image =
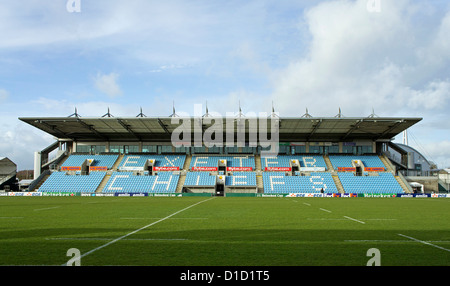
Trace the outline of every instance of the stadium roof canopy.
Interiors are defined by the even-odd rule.
[[[74,116],[70,117],[46,117],[18,118],[21,120],[61,140],[66,139],[80,141],[119,141],[170,142],[172,132],[183,123],[183,119],[191,119],[192,132],[194,132],[194,122],[198,122],[200,118],[164,117],[85,117]],[[359,140],[388,141],[400,133],[422,120],[422,118],[376,117],[283,117],[271,118],[279,121],[279,140],[295,142],[320,141],[333,142]],[[234,129],[237,133],[236,125],[239,119],[246,122],[245,133],[258,131],[250,129],[249,118],[243,117],[239,118],[217,117],[217,121],[212,118],[203,118],[202,125],[203,131],[222,121],[224,134],[230,122],[234,122]],[[266,120],[268,129],[267,133],[270,138],[271,117],[258,120]]]

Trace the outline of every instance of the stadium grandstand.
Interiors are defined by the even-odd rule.
[[[246,140],[244,145],[202,146],[195,145],[194,136],[183,146],[172,144],[172,134],[182,123],[180,119],[174,120],[173,116],[161,117],[147,117],[141,113],[135,117],[82,117],[77,114],[67,117],[48,117],[18,118],[24,122],[55,137],[55,142],[43,150],[35,153],[34,180],[28,191],[50,192],[78,192],[94,194],[139,194],[143,195],[160,194],[208,194],[220,196],[235,194],[284,195],[307,194],[358,194],[363,193],[384,194],[410,193],[414,191],[403,172],[408,166],[409,151],[393,142],[394,138],[423,119],[420,118],[362,117],[277,117],[278,131],[278,154],[270,156],[263,155],[264,147],[248,143],[248,138],[255,134],[261,136],[260,131],[244,121],[244,133]],[[202,136],[220,122],[220,130],[229,130],[229,118],[218,118],[202,122],[200,128]],[[234,138],[238,137],[237,119],[233,118]],[[392,160],[389,154],[393,148],[400,160]],[[269,126],[274,114],[266,118],[260,118]],[[199,130],[192,126],[192,134]]]
[[[9,159],[6,157],[0,157],[0,190],[7,191],[17,191],[18,189],[17,176],[17,165]]]

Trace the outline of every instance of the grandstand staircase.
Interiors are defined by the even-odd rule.
[[[326,164],[326,165],[328,172],[334,173],[333,172],[335,171],[331,162],[328,155],[324,155],[323,157]]]
[[[345,191],[339,178],[335,169],[334,168],[328,155],[324,155],[323,157],[326,164],[327,170],[327,171],[331,173],[332,175],[333,180],[337,188],[339,193],[345,193]]]
[[[409,189],[403,181],[399,176],[394,176],[396,180],[402,188],[403,189],[405,193],[410,193],[410,190]]]
[[[181,193],[183,188],[186,177],[186,174],[180,174],[179,180],[177,185],[175,193]]]
[[[333,174],[332,173],[332,177],[335,184],[337,188],[339,193],[345,193],[344,189],[340,180],[338,176]]]
[[[58,162],[57,166],[57,170],[60,170],[61,167],[64,163],[69,157],[69,155],[67,155],[63,156],[63,158]]]
[[[255,160],[255,167],[256,171],[262,171],[261,158],[262,157],[258,154],[254,156]]]
[[[109,180],[111,176],[111,172],[107,172],[105,176],[97,188],[95,192],[98,193],[98,192],[102,192],[104,188]],[[118,170],[119,166],[123,159],[125,155],[124,154],[120,154],[118,157],[111,170],[114,171]]]
[[[402,188],[406,194],[412,192],[411,187],[407,185],[407,183],[402,176],[403,175],[396,175],[395,168],[391,162],[390,161],[388,157],[384,155],[380,155],[379,157],[385,166],[387,171],[393,174],[396,180]]]
[[[259,193],[263,193],[264,191],[264,186],[262,177],[262,173],[261,156],[258,154],[256,154],[254,158],[255,158],[255,166],[256,176],[257,192]]]
[[[97,188],[95,192],[98,193],[98,192],[102,192],[104,188],[109,180],[111,176],[112,175],[107,173]]]
[[[112,170],[117,170],[125,155],[124,154],[120,154],[117,159],[112,168]]]
[[[180,170],[180,175],[178,183],[176,189],[175,193],[181,193],[186,179],[186,173],[189,169],[192,158],[192,155],[187,154],[186,157],[184,165],[182,170]]]
[[[44,182],[50,177],[50,173],[49,175],[45,175],[34,188],[29,190],[30,191],[35,191],[39,190],[39,189]]]
[[[257,191],[259,193],[263,193],[264,191],[264,187],[263,182],[262,175],[256,175]]]
[[[387,171],[393,173],[395,172],[393,165],[392,165],[387,157],[383,155],[380,155],[379,157],[382,162],[385,166]]]
[[[188,155],[187,153],[185,161],[183,168],[183,170],[188,171],[192,158],[192,155]]]

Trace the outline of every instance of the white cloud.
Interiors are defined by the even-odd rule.
[[[115,97],[120,95],[123,93],[122,92],[117,82],[119,77],[120,76],[116,73],[113,72],[109,74],[104,74],[98,73],[94,79],[96,88],[107,95],[111,97]]]
[[[426,143],[422,143],[421,142],[419,146],[415,141],[411,145],[424,155],[426,159],[435,163],[438,165],[438,168],[450,168],[450,140],[444,140],[442,141],[437,141]]]
[[[50,135],[31,126],[17,119],[17,117],[23,117],[44,116],[55,117],[68,116],[74,112],[76,106],[78,114],[84,117],[99,117],[105,115],[109,106],[111,115],[117,117],[136,116],[139,112],[139,106],[135,104],[124,105],[108,101],[99,101],[79,102],[62,99],[58,100],[44,97],[40,97],[23,104],[19,116],[14,112],[2,112],[1,116],[0,125],[0,157],[7,157],[18,165],[18,170],[33,169],[34,152],[41,150],[53,143],[55,139]],[[144,105],[144,113],[147,111]],[[167,111],[171,110],[167,106]]]
[[[59,1],[59,4],[52,1],[27,1],[26,3],[10,2],[6,5],[2,5],[0,16],[2,20],[0,23],[0,33],[9,40],[0,42],[0,48],[17,48],[55,44],[68,43],[72,44],[78,41],[83,40],[101,39],[113,35],[120,33],[129,27],[129,21],[123,21],[120,11],[120,5],[110,5],[110,3],[95,3],[91,4],[86,1],[81,1],[85,9],[80,13],[68,13],[66,6],[66,1]],[[92,17],[87,15],[94,15],[97,17]]]
[[[422,90],[414,90],[410,92],[410,97],[405,98],[406,106],[415,109],[423,109],[427,110],[446,109],[446,103],[448,102],[450,94],[450,81],[432,81],[425,86]]]
[[[168,65],[162,65],[154,69],[149,70],[150,73],[154,73],[167,72],[167,71],[183,69],[189,66],[181,64],[170,64]]]
[[[312,8],[305,13],[305,22],[309,29],[312,38],[307,56],[300,57],[285,68],[274,72],[272,79],[275,91],[273,97],[280,103],[282,112],[297,115],[307,107],[314,116],[333,116],[340,106],[347,115],[361,116],[368,115],[372,107],[382,115],[393,115],[418,111],[425,113],[437,110],[444,111],[449,104],[450,76],[449,72],[441,73],[441,77],[435,77],[437,65],[428,64],[426,67],[419,55],[433,54],[431,58],[439,58],[441,67],[450,60],[448,49],[443,48],[449,44],[448,37],[441,36],[450,32],[450,16],[446,15],[439,27],[431,27],[437,36],[434,41],[428,41],[429,34],[425,37],[419,28],[421,24],[414,21],[421,10],[410,1],[383,1],[381,13],[369,13],[366,8],[367,0],[337,1],[324,2]]]
[[[51,136],[32,127],[20,121],[14,116],[7,115],[9,116],[2,116],[0,127],[0,146],[0,157],[7,157],[15,163],[17,164],[17,170],[33,169],[34,152],[39,151],[51,144],[54,140]]]

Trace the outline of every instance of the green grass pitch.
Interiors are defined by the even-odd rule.
[[[170,198],[146,197],[0,197],[0,265],[64,265],[71,257],[66,255],[69,249],[76,248],[81,252],[81,265],[174,266],[365,266],[372,257],[366,252],[373,247],[379,250],[379,261],[382,266],[450,266],[450,200],[429,198],[323,198],[175,197]]]

